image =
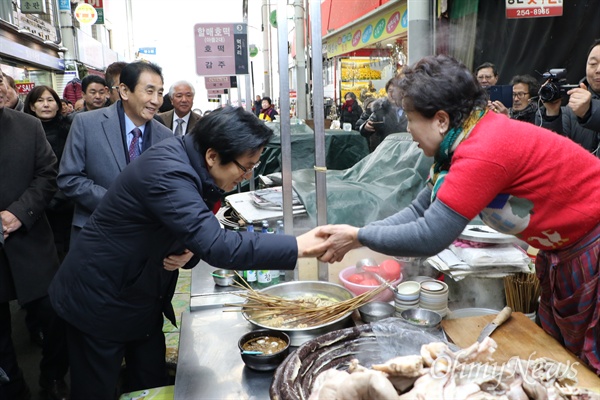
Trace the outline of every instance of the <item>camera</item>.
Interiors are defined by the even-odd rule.
[[[563,68],[556,68],[542,74],[543,78],[547,80],[540,88],[538,94],[540,98],[543,102],[551,102],[561,98],[561,96],[571,89],[579,86],[575,85],[566,84],[566,78],[567,70]]]

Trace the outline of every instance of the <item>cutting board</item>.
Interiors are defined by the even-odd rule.
[[[578,362],[574,367],[577,371],[578,386],[600,391],[600,379],[577,358],[567,350],[557,341],[549,335],[522,313],[516,312],[507,321],[493,332],[490,336],[497,342],[498,347],[493,357],[496,362],[501,363],[508,361],[511,357],[518,356],[523,359],[544,357],[548,357],[569,365]],[[495,314],[482,316],[443,320],[442,325],[449,339],[462,348],[466,348],[474,343],[485,325],[495,319]]]

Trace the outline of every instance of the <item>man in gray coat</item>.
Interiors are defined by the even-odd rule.
[[[58,185],[66,196],[74,200],[75,207],[71,237],[71,246],[75,241],[78,234],[100,202],[106,192],[120,172],[139,154],[161,140],[173,136],[172,132],[153,118],[162,103],[163,95],[163,79],[160,67],[147,62],[133,62],[124,67],[120,76],[119,90],[121,99],[109,107],[78,114],[73,121],[59,168]],[[138,138],[135,131],[141,132]]]

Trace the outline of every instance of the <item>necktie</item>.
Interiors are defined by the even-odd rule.
[[[136,127],[130,132],[133,134],[133,138],[130,144],[129,149],[129,154],[130,162],[132,161],[140,155],[139,143],[139,139],[142,133],[140,129]]]
[[[182,128],[183,122],[185,121],[181,118],[177,118],[179,119],[176,119],[177,125],[175,130],[174,135],[179,137],[183,135]]]

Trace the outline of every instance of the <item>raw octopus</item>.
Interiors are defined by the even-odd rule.
[[[359,364],[357,360],[351,360],[347,371],[331,369],[319,374],[314,383],[309,400],[357,400],[462,399],[543,400],[566,399],[591,399],[600,400],[600,395],[586,389],[573,387],[577,383],[574,371],[568,366],[548,358],[541,358],[534,360],[523,360],[516,357],[501,366],[493,362],[492,354],[496,351],[497,345],[493,339],[488,337],[481,342],[459,351],[452,351],[446,343],[434,342],[421,346],[420,355],[396,357],[382,364],[373,364],[370,369]]]

